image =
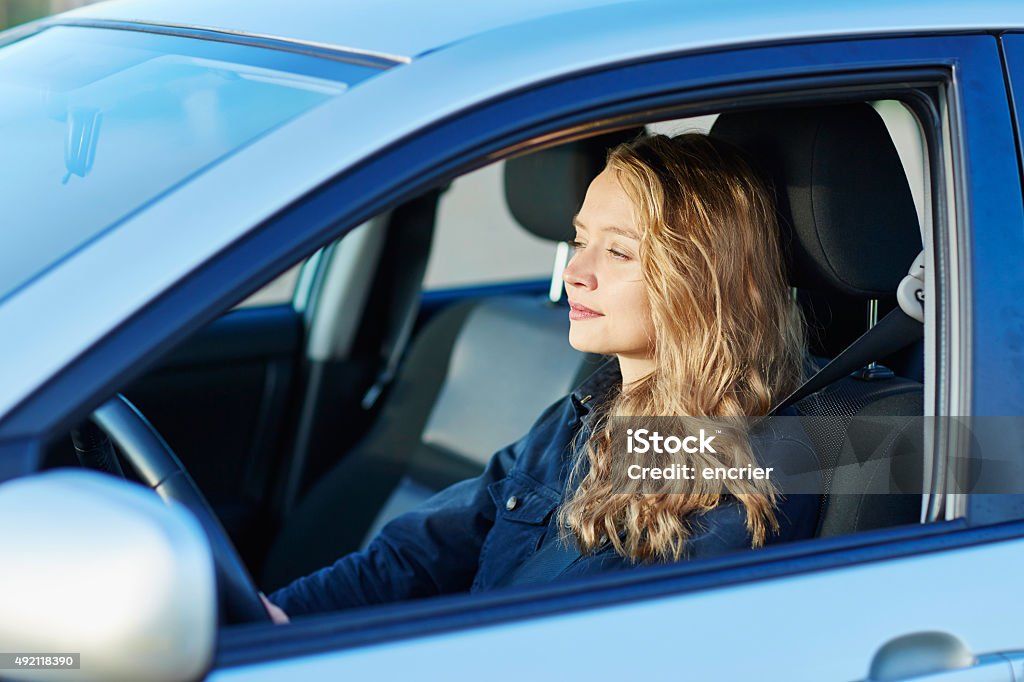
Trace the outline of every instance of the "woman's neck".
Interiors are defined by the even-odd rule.
[[[636,383],[654,371],[656,365],[653,358],[642,358],[630,357],[619,355],[619,367],[622,378],[622,392],[627,393],[634,387]]]

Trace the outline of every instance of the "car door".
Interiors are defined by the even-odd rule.
[[[385,609],[326,615],[279,628],[226,629],[222,634],[211,680],[415,676],[419,679],[621,678],[726,679],[892,679],[936,673],[953,664],[964,669],[943,679],[1012,680],[1013,651],[1024,647],[1014,616],[1024,604],[1015,578],[1024,552],[1024,524],[1009,495],[953,495],[936,488],[924,516],[930,523],[785,546],[705,562],[481,596],[456,596]],[[519,92],[455,116],[374,160],[385,167],[428,169],[442,178],[454,155],[451,139],[496,156],[528,139],[554,130],[640,120],[658,109],[683,111],[776,99],[794,102],[864,93],[910,98],[915,91],[936,95],[916,112],[929,132],[934,262],[944,264],[933,285],[942,314],[927,329],[928,415],[1023,414],[1024,386],[1017,379],[1018,349],[1001,330],[1007,315],[1020,316],[1024,303],[1008,292],[1022,290],[1024,274],[1008,262],[1024,251],[1024,234],[1016,144],[996,37],[980,34],[830,41],[730,50],[609,67]],[[938,444],[936,456],[958,455],[953,444]]]

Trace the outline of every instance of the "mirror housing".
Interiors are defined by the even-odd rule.
[[[211,665],[217,628],[216,582],[211,549],[201,526],[184,507],[176,503],[168,505],[144,487],[91,471],[64,469],[16,479],[0,484],[0,536],[4,543],[0,568],[0,651],[8,653],[80,653],[80,669],[70,674],[67,669],[5,670],[1,674],[28,680],[79,680],[184,682],[201,678]]]

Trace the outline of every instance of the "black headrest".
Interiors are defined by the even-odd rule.
[[[868,104],[857,103],[830,106],[789,108],[722,114],[716,121],[710,134],[740,146],[775,190],[784,243],[787,247],[791,282],[796,287],[835,291],[864,300],[892,295],[922,247],[915,205],[899,155],[879,114]]]
[[[574,237],[572,219],[582,205],[588,186],[604,167],[608,150],[621,143],[631,140],[641,133],[643,129],[630,129],[584,139],[510,159],[505,163],[504,180],[506,202],[514,218],[526,229],[537,236],[554,241],[568,241]]]

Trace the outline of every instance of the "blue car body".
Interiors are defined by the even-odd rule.
[[[0,33],[0,65],[21,44],[73,36],[126,49],[133,45],[209,60],[235,60],[245,74],[281,71],[318,95],[268,119],[211,157],[201,157],[130,201],[117,191],[54,217],[56,234],[68,236],[60,221],[90,226],[58,245],[35,243],[32,202],[46,202],[11,171],[0,195],[21,211],[0,237],[5,272],[0,288],[0,480],[33,475],[47,441],[70,428],[142,368],[281,272],[380,212],[466,171],[543,144],[634,121],[693,115],[761,101],[800,101],[855,91],[911,100],[927,89],[937,95],[915,110],[928,141],[931,284],[940,314],[927,327],[925,415],[1024,416],[1024,217],[1021,132],[1024,127],[1024,6],[1016,2],[722,3],[570,0],[489,5],[307,1],[298,3],[114,0]],[[466,595],[298,621],[287,628],[241,626],[221,631],[207,680],[249,682],[274,679],[522,679],[867,679],[873,657],[886,643],[908,634],[938,631],[954,634],[976,654],[972,679],[1024,679],[1024,637],[1016,623],[1024,603],[1017,576],[1024,556],[1024,507],[1014,495],[960,495],[934,489],[929,523],[767,548],[751,556],[734,556],[483,595]],[[87,149],[67,168],[69,186],[91,170]],[[1023,457],[1005,475],[1024,491]]]

